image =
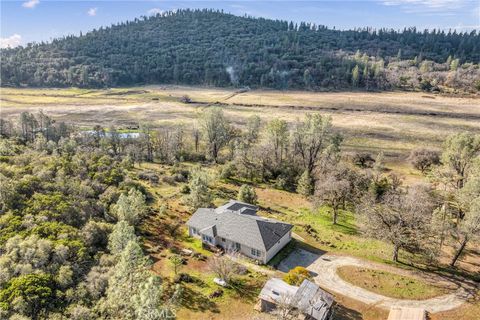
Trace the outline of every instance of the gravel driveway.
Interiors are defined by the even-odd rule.
[[[336,269],[342,266],[356,266],[365,267],[373,269],[385,269],[381,265],[356,258],[347,256],[340,256],[328,254],[320,255],[306,251],[298,248],[279,264],[279,270],[286,272],[296,266],[305,266],[314,276],[315,282],[320,286],[326,289],[357,300],[367,304],[374,304],[379,307],[389,309],[393,307],[403,307],[422,308],[432,313],[440,312],[456,308],[463,304],[471,295],[470,291],[460,286],[459,289],[453,293],[425,300],[407,300],[391,298],[372,292],[349,283],[341,279],[337,274]]]

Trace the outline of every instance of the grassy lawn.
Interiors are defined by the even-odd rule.
[[[301,195],[271,188],[257,188],[257,192],[261,209],[259,214],[263,215],[294,224],[294,232],[301,237],[302,242],[306,244],[324,251],[343,253],[378,262],[391,264],[391,255],[392,249],[391,245],[381,241],[364,237],[358,229],[354,214],[348,210],[342,210],[337,225],[333,225],[332,220],[332,216],[328,207],[313,208],[309,202]],[[401,259],[409,257],[406,253],[401,252]]]
[[[431,283],[415,278],[383,271],[354,266],[344,266],[337,269],[338,275],[344,280],[355,285],[376,293],[392,298],[420,300],[427,299],[449,293],[449,289],[436,284]]]

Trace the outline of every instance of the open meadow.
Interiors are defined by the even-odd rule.
[[[334,127],[346,137],[343,146],[345,150],[363,150],[377,153],[382,150],[389,161],[402,162],[412,148],[422,146],[439,147],[446,136],[452,133],[462,131],[480,132],[480,106],[479,99],[475,97],[452,97],[416,92],[388,92],[376,93],[354,92],[322,93],[291,91],[254,90],[244,92],[231,89],[173,86],[147,86],[133,88],[100,90],[82,89],[21,89],[1,88],[1,113],[3,118],[12,118],[24,111],[32,112],[41,109],[56,119],[77,124],[90,129],[97,123],[106,127],[111,124],[125,128],[148,122],[153,128],[174,123],[193,124],[204,108],[213,105],[222,106],[228,118],[234,123],[242,127],[249,115],[256,114],[266,121],[274,117],[282,118],[291,123],[306,113],[317,112],[332,116]],[[397,168],[401,171],[405,167],[401,165]],[[185,95],[190,99],[185,104]]]

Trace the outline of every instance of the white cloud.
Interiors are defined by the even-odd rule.
[[[39,0],[30,0],[28,1],[27,1],[23,3],[22,4],[23,7],[31,9],[35,8],[40,2]]]
[[[21,43],[21,35],[17,34],[15,34],[11,36],[6,38],[0,38],[0,48],[12,48],[20,45]]]
[[[162,10],[159,8],[153,8],[147,11],[148,15],[154,15],[161,14],[165,11],[163,10]]]
[[[98,8],[94,7],[96,8],[90,8],[87,12],[88,15],[91,16],[96,16]]]
[[[459,23],[457,26],[449,28],[450,29],[452,29],[463,32],[467,32],[475,30],[480,30],[480,24],[476,25],[464,25],[463,23]]]
[[[408,12],[447,12],[450,10],[461,8],[465,5],[466,0],[381,0],[381,4],[388,6],[400,6],[404,10]]]

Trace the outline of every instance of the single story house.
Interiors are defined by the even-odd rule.
[[[222,247],[226,250],[234,250],[244,255],[261,262],[266,263],[286,245],[291,239],[291,235],[292,225],[272,219],[261,217],[256,214],[259,208],[253,205],[234,200],[230,200],[229,202],[217,208],[201,208],[196,211],[187,222],[190,236],[200,238],[206,245]]]
[[[325,320],[329,320],[333,318],[333,313],[334,299],[332,295],[322,289],[314,283],[305,279],[299,287],[290,285],[278,278],[271,278],[265,285],[261,291],[259,297],[259,301],[257,305],[257,310],[264,312],[268,312],[272,311],[280,304],[288,305],[292,308],[297,310],[303,319]]]

